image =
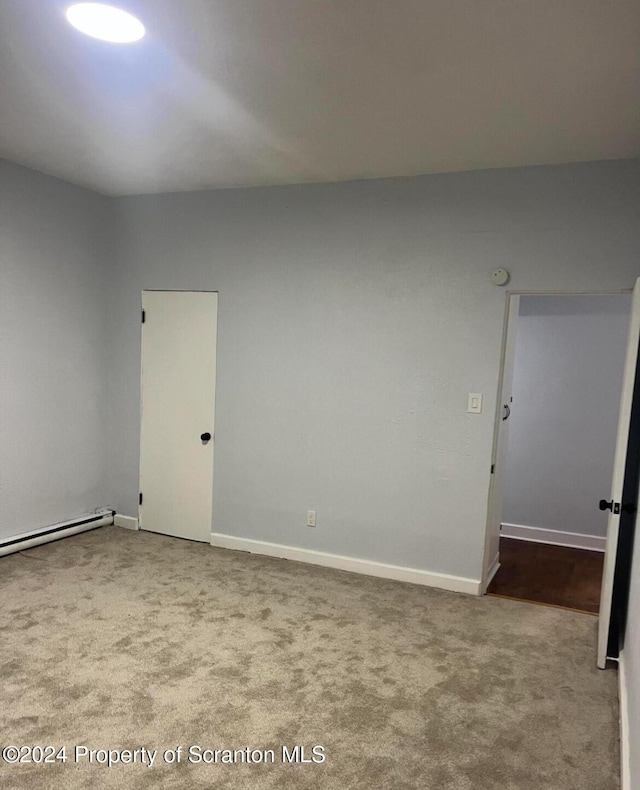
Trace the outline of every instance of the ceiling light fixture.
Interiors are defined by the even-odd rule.
[[[92,2],[82,2],[70,6],[66,11],[66,17],[70,24],[80,31],[92,37],[114,43],[130,43],[141,39],[145,33],[144,25],[135,17],[131,14],[114,6]]]

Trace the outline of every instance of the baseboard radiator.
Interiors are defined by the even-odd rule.
[[[5,539],[0,541],[0,556],[21,551],[39,545],[103,526],[113,524],[115,511],[104,509],[91,514],[87,514],[76,519],[52,525],[27,533]]]

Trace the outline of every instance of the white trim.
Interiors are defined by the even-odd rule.
[[[483,592],[485,593],[493,579],[500,567],[499,552],[495,557],[488,570],[487,577],[483,585]]]
[[[456,576],[355,558],[307,549],[217,533],[211,533],[211,546],[275,557],[372,576],[385,578],[474,595],[480,595],[481,580]]]
[[[626,676],[626,669],[623,650],[620,654],[618,661],[619,706],[620,724],[620,749],[621,771],[621,790],[631,790],[630,760],[629,720],[628,697],[628,690]]]
[[[570,532],[506,523],[502,523],[501,528],[501,537],[582,549],[601,552],[605,552],[606,537],[602,537]]]
[[[114,526],[120,527],[132,530],[139,530],[140,528],[138,519],[136,518],[120,514],[116,514],[114,518]]]
[[[502,419],[502,408],[511,396],[512,389],[517,336],[520,296],[507,292],[505,302],[497,393],[495,402],[491,462],[491,472],[489,476],[485,536],[483,556],[483,579],[485,590],[489,582],[490,563],[499,552],[500,524],[503,500],[503,492],[509,424]]]
[[[508,294],[532,296],[546,296],[550,295],[573,296],[582,296],[586,295],[595,296],[622,295],[628,295],[633,293],[633,288],[628,288],[619,290],[577,291],[555,290],[540,291],[514,290],[508,290]]]

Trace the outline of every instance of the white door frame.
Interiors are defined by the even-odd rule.
[[[609,654],[608,650],[614,601],[614,585],[616,578],[620,530],[620,522],[624,515],[625,478],[628,468],[628,459],[630,432],[632,424],[632,414],[636,393],[636,384],[638,373],[638,352],[640,337],[640,277],[634,291],[628,334],[625,365],[620,404],[617,436],[610,493],[610,503],[615,503],[616,507],[611,506],[608,519],[606,544],[598,623],[597,666],[604,670]],[[618,656],[612,656],[616,661]]]
[[[509,321],[511,298],[523,296],[596,296],[627,295],[632,294],[633,288],[615,290],[585,291],[569,291],[555,290],[543,291],[511,290],[506,292],[501,345],[501,353],[496,396],[493,438],[491,457],[491,463],[494,468],[498,468],[500,460],[497,456],[499,451],[498,440],[502,417],[502,397],[504,389],[511,382],[505,381],[505,364],[508,360],[509,353],[516,341],[516,321]],[[502,485],[494,485],[493,473],[489,481],[483,564],[482,591],[484,594],[499,566],[495,561],[495,557],[489,556],[494,526],[492,515],[502,511]]]
[[[482,593],[486,590],[499,567],[499,517],[502,507],[502,480],[504,457],[499,454],[506,451],[506,447],[501,447],[502,410],[505,391],[510,388],[513,376],[513,361],[515,350],[518,311],[520,295],[516,292],[507,292],[505,300],[501,354],[495,407],[490,476],[483,562]]]

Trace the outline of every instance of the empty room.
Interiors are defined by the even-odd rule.
[[[109,4],[48,0],[0,0],[0,789],[108,788],[357,790],[640,790],[640,540],[634,540],[640,473],[640,5],[630,0],[397,0],[109,0]]]

